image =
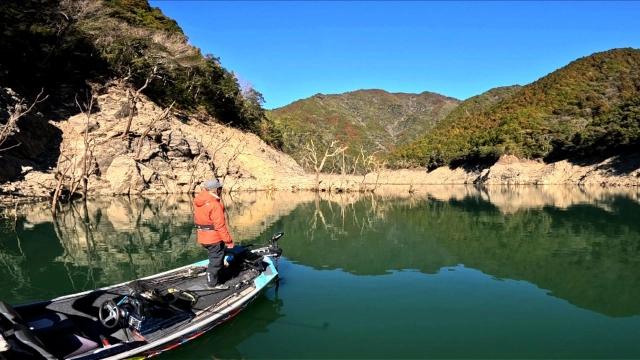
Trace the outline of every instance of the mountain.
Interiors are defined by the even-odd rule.
[[[119,88],[118,94],[126,94],[114,105],[120,109],[110,120],[120,123],[127,122],[119,136],[133,144],[138,134],[129,132],[140,119],[137,115],[145,97],[160,107],[169,107],[185,121],[191,116],[205,124],[222,123],[259,136],[277,149],[280,139],[264,115],[262,95],[253,88],[241,88],[235,74],[222,66],[220,59],[191,45],[176,21],[165,16],[159,8],[151,7],[147,0],[40,0],[36,1],[0,1],[0,154],[0,183],[19,175],[22,167],[55,168],[63,136],[54,124],[60,124],[85,109],[91,98],[95,99],[112,88]],[[92,110],[99,113],[99,103]],[[32,111],[24,112],[33,103]]]
[[[278,135],[272,131],[261,107],[262,96],[254,89],[242,87],[233,72],[226,69],[218,58],[191,45],[179,25],[145,0],[37,0],[37,1],[0,1],[0,202],[22,199],[53,199],[52,210],[57,212],[59,202],[79,197],[95,197],[119,194],[190,193],[201,183],[213,177],[221,178],[227,191],[247,190],[264,190],[277,184],[282,188],[310,188],[311,181],[292,158],[258,138],[267,132],[275,143]]]
[[[308,154],[304,147],[312,139],[322,152],[332,141],[337,140],[341,146],[348,146],[346,153],[347,162],[358,157],[362,148],[367,155],[377,152],[385,154],[399,145],[408,143],[431,129],[461,102],[457,99],[430,92],[424,92],[420,94],[394,93],[375,89],[371,90],[360,90],[334,95],[317,94],[309,98],[300,100],[286,106],[267,112],[267,117],[283,129],[283,150],[292,156],[301,164],[305,164],[303,158]]]
[[[168,106],[174,102],[174,107],[192,114],[199,113],[231,126],[259,134],[266,127],[262,95],[253,88],[242,89],[235,74],[222,66],[220,59],[211,54],[202,54],[199,49],[191,45],[176,21],[165,16],[159,8],[151,7],[147,0],[39,0],[35,1],[12,1],[0,3],[0,79],[2,86],[11,88],[23,97],[31,100],[41,91],[50,98],[39,106],[52,109],[57,117],[65,118],[77,111],[75,97],[90,90],[90,85],[118,84],[132,89],[134,93],[138,90],[160,105]]]
[[[395,149],[388,156],[392,167],[409,167],[417,165],[425,165],[416,160],[425,158],[424,153],[424,149],[428,149],[431,144],[439,145],[459,124],[464,124],[470,118],[486,110],[492,106],[512,96],[523,88],[519,85],[513,85],[491,89],[479,95],[474,96],[462,102],[430,131],[414,141]],[[434,158],[435,162],[428,164],[433,166],[438,163],[439,158]]]
[[[578,59],[521,89],[512,95],[486,108],[480,108],[445,123],[439,130],[393,153],[393,161],[403,166],[427,166],[431,168],[459,163],[492,162],[506,153],[523,158],[553,160],[589,156],[611,156],[622,152],[635,151],[640,143],[640,117],[638,109],[640,102],[640,49],[624,48],[597,53]]]

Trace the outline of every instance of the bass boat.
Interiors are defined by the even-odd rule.
[[[271,237],[268,244],[240,246],[225,250],[225,265],[220,276],[230,288],[222,290],[206,287],[206,271],[208,260],[203,261],[125,283],[42,301],[12,306],[0,300],[0,359],[45,359],[49,360],[68,359],[88,360],[101,359],[141,359],[151,357],[176,347],[201,335],[216,326],[230,320],[267,289],[278,284],[277,262],[282,253],[277,241],[285,233],[279,232]]]

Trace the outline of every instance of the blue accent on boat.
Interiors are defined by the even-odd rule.
[[[271,259],[265,256],[264,261],[268,263],[273,275],[266,275],[263,273],[259,275],[255,280],[254,278],[254,283],[257,288],[261,288],[265,286],[272,280],[273,280],[278,273]]]
[[[268,282],[268,281],[267,277],[263,274],[260,274],[255,280],[254,278],[254,283],[257,288],[261,288],[265,286]]]
[[[123,299],[120,300],[117,304],[117,306],[120,306],[128,297],[129,296],[124,296]]]
[[[204,260],[191,264],[191,266],[207,266],[209,262],[209,260],[207,259],[205,260]]]

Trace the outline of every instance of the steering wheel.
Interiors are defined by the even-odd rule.
[[[101,322],[105,327],[109,328],[113,328],[119,323],[120,317],[120,310],[114,301],[110,300],[107,300],[100,305],[99,312],[99,318]]]

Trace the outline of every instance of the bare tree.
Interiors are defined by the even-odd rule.
[[[52,205],[51,210],[54,216],[57,212],[59,199],[61,195],[64,185],[70,171],[72,177],[71,181],[72,187],[75,182],[75,162],[70,159],[64,154],[65,150],[64,144],[60,149],[60,153],[54,175],[57,179],[57,181],[52,199]]]
[[[319,177],[320,173],[324,167],[327,160],[328,159],[337,155],[344,152],[348,147],[346,146],[338,146],[338,142],[334,140],[325,150],[324,155],[319,156],[318,151],[315,144],[311,138],[310,142],[305,145],[305,149],[309,152],[305,156],[308,160],[314,167],[315,173],[315,190],[319,192]]]
[[[244,151],[246,149],[247,145],[246,141],[243,141],[238,143],[238,144],[233,150],[230,156],[228,157],[225,171],[222,173],[218,171],[221,168],[217,167],[216,168],[215,174],[217,178],[221,178],[223,183],[225,181],[226,177],[232,173],[231,166],[233,162],[235,162],[240,155],[245,154]]]
[[[379,182],[380,173],[385,169],[388,163],[387,160],[381,160],[373,156],[372,155],[371,161],[371,165],[372,171],[376,174],[376,178],[372,188],[371,191],[375,191],[377,189]]]
[[[67,150],[64,144],[61,146],[57,164],[54,174],[57,180],[52,199],[52,205],[51,210],[54,216],[58,210],[58,206],[61,195],[64,188],[69,188],[68,201],[77,191],[79,186],[82,185],[82,196],[86,201],[88,189],[88,182],[89,176],[92,171],[91,163],[93,159],[93,151],[96,145],[94,138],[89,136],[91,118],[93,106],[95,102],[95,96],[92,92],[87,98],[86,102],[81,105],[76,95],[75,101],[77,106],[85,115],[85,125],[83,135],[83,147],[81,161],[81,167],[79,177],[76,173],[78,162],[75,157],[71,158],[65,154]]]
[[[217,143],[212,153],[207,150],[213,141],[214,137],[211,138],[204,151],[201,152],[199,156],[194,159],[192,165],[192,169],[189,181],[189,188],[191,192],[195,186],[194,182],[196,169],[201,159],[206,153],[209,157],[207,164],[211,165],[215,177],[220,179],[224,183],[227,176],[232,174],[232,165],[240,155],[245,154],[244,150],[246,149],[247,145],[246,141],[241,141],[234,147],[226,161],[226,167],[222,167],[217,165],[218,154],[223,148],[228,147],[234,137],[235,137],[233,131],[223,137],[221,141]]]
[[[137,104],[140,98],[141,92],[148,86],[151,81],[156,75],[157,70],[157,66],[152,69],[146,78],[144,83],[141,87],[134,91],[130,89],[127,89],[127,96],[129,109],[128,110],[128,116],[126,125],[124,130],[121,136],[123,139],[127,137],[131,126],[134,115],[137,109]]]
[[[196,171],[199,163],[202,157],[206,154],[207,154],[207,150],[210,146],[214,138],[215,137],[211,137],[208,144],[201,150],[199,154],[192,162],[192,169],[190,175],[188,186],[190,193],[194,190],[195,186],[194,182],[195,174]],[[202,142],[202,138],[200,142],[201,144]]]
[[[250,95],[251,91],[254,89],[254,85],[245,79],[241,76],[234,72],[233,74],[237,81],[238,81],[239,87],[241,91],[241,95],[246,98]]]
[[[200,160],[205,154],[209,155],[209,159],[206,164],[210,165],[212,167],[215,177],[218,173],[218,168],[215,163],[216,158],[219,151],[226,146],[232,140],[234,136],[233,131],[229,134],[224,136],[222,140],[216,146],[212,154],[207,150],[213,141],[214,137],[211,137],[209,143],[196,159],[194,161],[192,165],[193,166],[192,171],[190,176],[189,185],[191,191],[195,186],[193,181],[195,178],[195,173],[198,164]]]
[[[84,105],[85,110],[83,111],[86,115],[86,119],[83,137],[84,147],[83,151],[81,179],[83,187],[83,198],[86,200],[88,188],[89,164],[93,157],[93,149],[95,145],[89,138],[88,133],[89,133],[91,113],[95,99],[94,93],[91,93],[90,97]],[[80,105],[76,95],[75,101],[78,108],[82,111],[83,107]],[[74,185],[70,193],[74,194],[79,183]]]
[[[140,155],[142,148],[143,142],[144,140],[151,130],[156,122],[161,120],[168,116],[175,103],[175,100],[171,105],[151,120],[147,127],[139,138],[137,146],[135,158],[140,161]]]
[[[2,148],[2,144],[6,141],[12,136],[19,131],[17,124],[18,120],[22,117],[29,113],[36,105],[44,101],[48,98],[48,95],[41,99],[39,98],[42,96],[43,88],[34,101],[31,105],[27,107],[24,103],[24,98],[19,100],[13,107],[9,114],[9,117],[6,124],[0,124],[0,152],[5,151],[9,149],[20,145],[20,143],[14,145],[7,148]]]

